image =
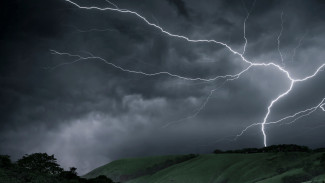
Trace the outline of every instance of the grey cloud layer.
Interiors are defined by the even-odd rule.
[[[207,153],[216,148],[224,149],[262,146],[262,137],[258,126],[253,128],[235,142],[228,142],[227,137],[238,134],[245,126],[262,120],[269,102],[288,87],[288,81],[280,72],[273,68],[256,67],[243,75],[241,79],[222,85],[223,79],[212,82],[191,82],[163,75],[150,77],[123,72],[103,63],[98,60],[88,60],[50,70],[43,68],[65,62],[73,61],[72,58],[50,54],[50,49],[86,56],[90,53],[104,58],[111,62],[128,69],[139,70],[150,73],[166,71],[188,77],[198,77],[211,78],[218,75],[237,73],[246,66],[240,59],[219,45],[195,43],[169,37],[150,27],[135,16],[117,13],[79,10],[64,1],[51,0],[45,3],[40,0],[33,2],[9,1],[4,3],[7,7],[1,17],[4,27],[1,31],[1,62],[0,73],[1,95],[0,153],[8,154],[16,158],[26,153],[39,152],[46,152],[55,154],[65,167],[76,166],[81,174],[117,158],[178,153]],[[248,41],[246,56],[253,62],[270,61],[281,63],[277,47],[277,37],[281,28],[281,12],[284,12],[284,28],[280,47],[285,59],[286,67],[296,77],[301,77],[311,74],[324,60],[324,5],[323,1],[257,1],[251,15],[248,20],[246,30]],[[173,33],[182,34],[192,38],[203,38],[223,41],[241,52],[244,41],[243,36],[243,22],[246,16],[246,11],[241,1],[197,1],[185,0],[149,1],[138,2],[125,0],[116,2],[119,7],[134,10]],[[268,126],[269,144],[286,143],[297,143],[314,147],[324,146],[324,112],[316,111],[312,116],[299,120],[296,124]],[[317,104],[325,94],[324,77],[323,71],[313,79],[294,88],[292,94],[277,104],[271,116],[271,121],[303,109]],[[211,90],[217,88],[204,109],[196,117],[176,122],[167,127],[163,126],[192,115],[203,103]],[[98,6],[108,6],[106,2],[96,1]],[[248,9],[254,1],[245,1],[245,5]],[[77,1],[89,5],[90,1]],[[299,40],[305,35],[298,48]],[[295,60],[292,59],[295,47]]]

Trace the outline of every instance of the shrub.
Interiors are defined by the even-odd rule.
[[[95,178],[91,179],[88,180],[88,183],[113,183],[113,181],[105,176],[103,175],[101,175]]]
[[[217,149],[213,151],[213,153],[218,154],[225,153],[221,150]]]

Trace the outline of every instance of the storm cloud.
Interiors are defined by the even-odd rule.
[[[170,37],[133,15],[109,11],[82,10],[63,0],[34,1],[12,0],[1,1],[0,52],[1,56],[0,77],[0,153],[17,158],[26,153],[43,152],[54,154],[65,168],[73,166],[77,166],[79,174],[83,174],[99,166],[120,158],[186,153],[211,153],[215,148],[228,149],[264,146],[260,126],[253,127],[235,141],[232,141],[245,127],[253,123],[262,122],[270,102],[289,87],[290,82],[283,73],[273,67],[254,67],[244,74],[239,79],[225,83],[225,79],[220,79],[210,82],[190,81],[167,75],[147,76],[123,71],[96,59],[85,60],[52,68],[63,63],[73,62],[76,58],[65,55],[53,55],[50,50],[88,57],[94,55],[126,69],[150,73],[167,72],[185,77],[198,78],[213,78],[219,75],[235,74],[247,67],[238,55],[233,54],[223,46],[210,43],[191,43],[181,39]],[[302,78],[312,74],[324,62],[325,34],[324,13],[325,4],[322,0],[304,1],[257,0],[246,23],[247,48],[244,56],[252,62],[271,62],[282,64],[278,50],[278,37],[281,43],[279,47],[284,59],[285,67],[291,74],[293,78]],[[121,0],[113,2],[120,8],[138,12],[152,22],[175,34],[184,35],[193,39],[213,39],[226,43],[238,52],[242,52],[245,41],[243,31],[244,21],[254,1],[215,1],[211,0],[199,1],[190,0],[142,1]],[[267,125],[268,144],[294,143],[313,147],[325,147],[324,118],[325,113],[319,109],[309,116],[300,119],[292,124]],[[277,103],[272,109],[269,121],[274,121],[318,104],[325,95],[325,72],[320,72],[312,79],[295,85],[290,94]],[[105,1],[75,0],[84,6],[95,5],[101,7],[113,6]],[[204,107],[197,115],[193,116],[200,109],[212,90],[215,90]],[[281,23],[281,14],[283,14],[283,30],[280,39]]]

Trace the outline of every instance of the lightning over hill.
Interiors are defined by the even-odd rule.
[[[1,4],[0,55],[0,109],[0,154],[9,155],[13,162],[26,154],[41,153],[54,154],[62,168],[76,167],[80,176],[106,163],[121,159],[155,156],[194,154],[208,154],[217,149],[224,152],[237,149],[258,148],[268,148],[282,144],[294,144],[312,149],[323,148],[325,143],[325,71],[325,23],[325,3],[320,0],[271,0],[205,0],[201,1],[189,0],[38,0],[31,1],[12,0],[3,0]]]
[[[240,136],[249,128],[253,126],[260,125],[263,136],[263,142],[264,146],[267,146],[267,136],[265,126],[272,124],[279,123],[289,118],[294,118],[293,122],[302,117],[307,116],[319,108],[323,110],[324,98],[316,107],[308,108],[302,111],[300,111],[292,115],[287,116],[280,119],[275,122],[270,122],[269,117],[275,104],[282,99],[291,94],[292,90],[298,82],[306,82],[316,77],[319,72],[323,71],[325,66],[325,62],[316,69],[313,73],[301,78],[294,78],[289,71],[285,68],[284,59],[280,48],[282,32],[283,32],[283,20],[284,12],[281,13],[281,30],[277,38],[278,48],[281,64],[277,61],[269,61],[259,60],[254,62],[249,60],[244,56],[247,44],[246,31],[246,22],[251,12],[248,12],[247,16],[244,21],[244,36],[243,38],[245,41],[243,49],[243,53],[240,53],[226,43],[212,39],[194,39],[181,35],[169,32],[162,27],[156,24],[151,22],[140,13],[126,9],[121,9],[116,5],[108,1],[113,7],[83,6],[77,2],[69,0],[64,0],[67,2],[80,9],[91,11],[112,11],[118,13],[130,14],[130,16],[135,16],[142,20],[149,26],[172,38],[181,39],[187,42],[194,43],[216,44],[225,47],[229,52],[229,54],[233,54],[239,57],[247,66],[238,73],[218,76],[211,78],[192,78],[170,73],[168,71],[164,71],[153,73],[146,73],[141,71],[131,70],[122,67],[109,62],[103,58],[94,56],[85,57],[68,53],[62,53],[53,49],[52,54],[66,55],[72,57],[77,57],[77,59],[71,62],[58,65],[50,68],[54,69],[60,66],[77,62],[83,60],[96,59],[102,61],[106,64],[110,65],[125,72],[128,72],[136,74],[141,74],[147,76],[165,75],[191,81],[197,81],[195,80],[210,82],[221,78],[225,78],[229,81],[239,79],[241,75],[247,72],[254,67],[264,67],[277,69],[283,76],[286,79],[290,82],[289,86],[283,89],[283,92],[271,101],[268,106],[266,106],[267,111],[260,123],[254,123],[246,127],[236,138]],[[209,95],[199,110],[189,117],[195,117],[205,106],[214,90],[211,90]]]

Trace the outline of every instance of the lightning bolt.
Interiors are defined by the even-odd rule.
[[[218,89],[214,89],[210,91],[208,96],[205,99],[201,106],[197,109],[195,113],[191,115],[181,119],[174,121],[169,122],[165,125],[162,127],[165,128],[173,124],[178,123],[182,121],[188,120],[194,118],[204,109],[206,105],[209,101],[209,100],[213,94],[215,90],[216,90]]]
[[[119,7],[115,4],[109,1],[110,0],[105,0],[106,2],[113,6],[117,9],[119,9]]]
[[[307,31],[306,31],[303,36],[299,39],[298,45],[294,48],[292,57],[291,61],[293,62],[296,54],[297,49],[301,46],[302,42],[305,37],[307,33]]]
[[[265,125],[276,124],[280,123],[286,120],[294,118],[293,119],[293,120],[284,124],[291,124],[295,122],[303,117],[309,116],[310,115],[314,112],[319,108],[325,111],[324,108],[325,103],[325,98],[323,98],[320,103],[313,107],[305,109],[288,116],[282,118],[276,121],[268,122],[267,122],[263,124]],[[235,140],[239,137],[243,135],[246,131],[252,127],[260,125],[262,125],[263,123],[262,123],[254,123],[246,127],[237,135],[236,134]]]
[[[181,119],[174,121],[169,122],[165,125],[162,127],[167,127],[171,125],[172,124],[176,123],[190,119],[195,118],[205,107],[209,101],[214,92],[220,88],[229,80],[231,79],[228,79],[224,81],[220,86],[216,88],[211,90],[208,95],[205,99],[203,103],[201,105],[196,111],[195,113],[191,115]],[[238,79],[239,77],[240,76],[233,78],[234,79]]]
[[[191,81],[202,81],[207,82],[214,81],[218,79],[225,79],[232,80],[240,77],[243,73],[247,71],[250,67],[248,67],[244,70],[236,74],[230,75],[222,75],[211,78],[201,78],[199,77],[195,78],[187,77],[175,74],[165,71],[153,73],[148,73],[141,71],[132,70],[124,68],[120,66],[108,61],[102,57],[94,56],[90,53],[87,53],[91,55],[86,57],[80,55],[68,53],[65,53],[54,50],[50,50],[52,55],[65,55],[70,57],[74,57],[78,58],[70,62],[66,62],[56,65],[52,67],[44,67],[44,69],[48,69],[53,70],[63,66],[73,64],[81,61],[90,60],[98,60],[103,62],[104,63],[122,71],[131,73],[144,75],[147,76],[151,76],[166,75],[180,79]]]
[[[255,123],[251,125],[244,129],[242,133],[252,126],[261,125],[261,130],[263,134],[263,138],[264,146],[267,146],[267,136],[265,130],[265,125],[272,123],[267,122],[269,117],[271,113],[272,108],[279,100],[283,98],[289,94],[296,83],[306,81],[314,77],[324,68],[325,63],[318,67],[314,73],[310,75],[300,79],[295,79],[291,76],[289,72],[279,65],[273,62],[267,62],[255,63],[250,61],[245,58],[243,54],[245,53],[247,41],[246,36],[246,30],[244,34],[245,40],[244,50],[243,53],[240,53],[231,48],[230,46],[225,43],[211,39],[192,39],[185,36],[171,33],[167,31],[158,25],[150,22],[144,17],[136,12],[130,10],[124,9],[119,9],[116,5],[111,3],[115,8],[107,7],[103,8],[95,6],[82,6],[77,3],[70,0],[64,0],[71,4],[80,9],[90,10],[109,11],[134,15],[144,21],[148,25],[153,27],[159,30],[160,32],[172,37],[185,40],[186,41],[194,43],[210,43],[220,45],[224,47],[233,54],[239,56],[243,62],[249,65],[239,73],[231,75],[219,76],[212,78],[194,78],[186,77],[164,71],[155,73],[146,73],[141,71],[137,71],[123,68],[100,57],[93,56],[85,57],[79,55],[75,55],[68,53],[63,53],[53,50],[52,51],[53,54],[64,55],[72,57],[76,57],[76,59],[72,62],[60,64],[48,69],[53,69],[65,65],[75,63],[80,61],[93,59],[101,61],[118,69],[122,71],[136,74],[140,74],[148,76],[167,75],[173,77],[190,81],[204,81],[208,82],[213,81],[220,78],[224,78],[228,81],[232,80],[237,79],[244,73],[253,67],[272,67],[283,73],[290,82],[289,86],[286,90],[271,101],[267,108],[267,112],[263,119],[263,123]],[[281,29],[280,33],[278,37],[278,51],[281,57],[282,65],[284,65],[284,61],[280,49],[280,38],[282,34],[283,28],[283,11],[281,14]],[[203,109],[206,103],[214,91],[212,91],[200,109]],[[324,104],[322,103],[319,107],[324,111]],[[245,29],[245,23],[244,24],[244,31]],[[247,21],[248,15],[245,21]]]
[[[301,118],[311,115],[314,112],[319,108],[323,108],[320,106],[323,105],[325,100],[325,98],[323,98],[320,103],[316,106],[300,111],[294,114],[283,118],[277,121],[273,122],[269,122],[268,124],[274,124],[279,123],[283,121],[291,118],[296,118],[285,124],[291,124],[295,122]],[[298,116],[297,118],[294,117]]]
[[[324,104],[319,107],[324,111],[325,111],[325,102]]]
[[[277,43],[278,47],[277,47],[279,55],[280,55],[280,58],[282,62],[282,65],[284,65],[284,61],[282,53],[280,49],[280,43],[281,45],[280,39],[282,35],[283,29],[283,10],[281,13],[281,29],[279,34],[277,38]]]
[[[246,35],[246,23],[256,3],[256,0],[254,0],[254,1],[250,9],[251,10],[247,10],[245,3],[242,0],[243,5],[247,12],[247,14],[244,20],[243,27],[244,27],[243,30],[243,35],[245,42],[243,48],[242,56],[243,55],[244,55],[246,51],[246,47],[248,42]]]
[[[159,22],[157,18],[153,15],[152,16],[153,20],[155,21],[158,26],[159,24]]]

